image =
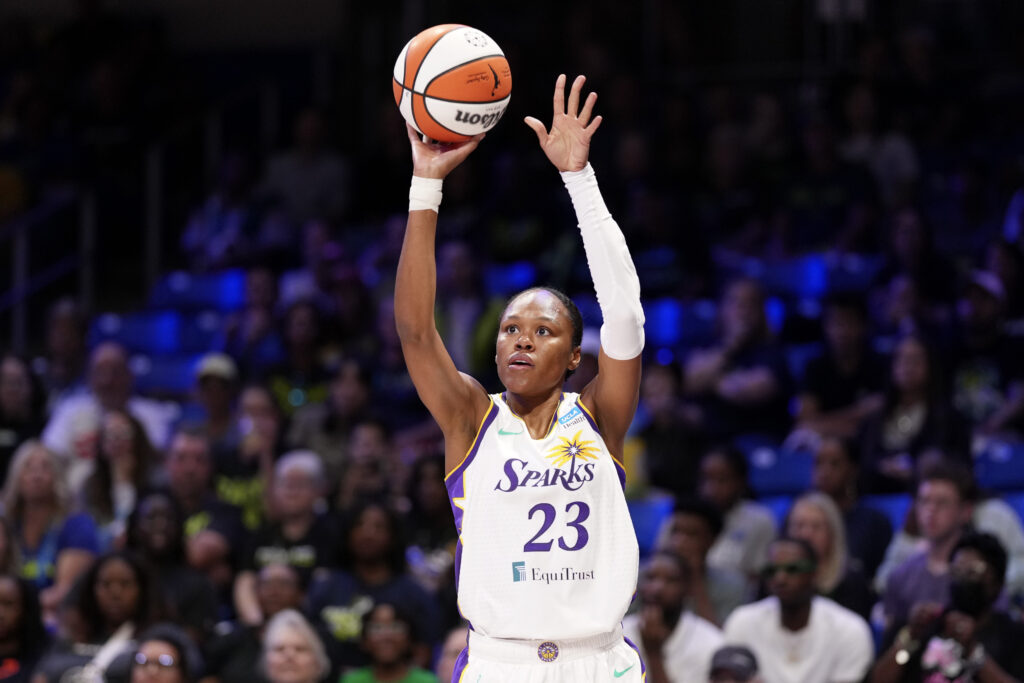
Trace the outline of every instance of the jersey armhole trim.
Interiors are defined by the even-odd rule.
[[[593,415],[583,402],[581,397],[577,397],[576,403],[580,408],[593,429],[600,435],[601,432]],[[625,476],[625,468],[622,462],[609,450],[609,455],[617,466],[621,469],[621,477],[624,482]]]
[[[498,411],[493,399],[489,397],[489,406],[480,424],[470,447],[457,466],[445,476],[444,481],[447,482],[452,476],[465,470],[474,457],[486,430],[494,420]]]

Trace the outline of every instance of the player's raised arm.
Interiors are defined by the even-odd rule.
[[[409,139],[412,147],[413,169],[408,222],[397,269],[394,308],[397,328],[408,370],[421,399],[445,433],[446,441],[457,451],[465,439],[467,447],[488,404],[487,394],[478,382],[457,370],[438,333],[434,319],[436,287],[435,239],[443,179],[475,149],[483,135],[463,143],[449,144],[425,143],[420,140],[414,129],[407,125]],[[449,463],[448,471],[457,463]]]
[[[580,108],[580,97],[585,77],[577,76],[566,99],[565,93],[566,76],[560,75],[555,84],[551,130],[535,117],[524,119],[537,135],[542,150],[561,174],[574,206],[603,319],[598,376],[583,390],[582,401],[594,412],[605,439],[613,453],[621,455],[625,434],[633,418],[638,401],[641,369],[641,355],[644,345],[644,315],[641,307],[639,281],[623,235],[604,203],[593,170],[588,161],[590,140],[602,121],[602,116],[592,116],[597,95],[591,91]]]

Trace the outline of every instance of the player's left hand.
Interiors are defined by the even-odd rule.
[[[581,111],[579,108],[581,91],[586,78],[582,75],[577,76],[571,87],[567,103],[564,92],[566,76],[562,73],[556,80],[553,105],[553,117],[550,132],[541,121],[533,117],[525,117],[525,122],[537,135],[541,147],[548,158],[560,172],[582,170],[588,162],[590,141],[602,121],[601,115],[591,118],[597,95],[594,91],[587,96]]]

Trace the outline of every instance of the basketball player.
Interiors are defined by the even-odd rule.
[[[644,669],[636,649],[622,636],[621,621],[635,590],[639,551],[624,497],[623,442],[637,405],[644,335],[639,283],[624,237],[606,208],[588,160],[589,144],[602,119],[592,116],[596,93],[581,101],[584,76],[577,77],[566,100],[564,74],[556,80],[551,130],[530,116],[525,120],[538,136],[542,150],[560,173],[574,205],[603,318],[598,374],[579,394],[563,393],[563,382],[581,361],[582,322],[578,309],[565,294],[546,288],[531,288],[511,298],[502,315],[496,343],[497,372],[506,391],[489,396],[478,381],[456,370],[435,327],[435,232],[443,178],[474,150],[483,136],[455,145],[425,144],[408,128],[414,165],[408,222],[397,273],[394,313],[409,372],[422,400],[442,428],[446,442],[446,481],[460,538],[455,562],[460,611],[470,623],[468,646],[459,659],[453,679],[462,683],[535,682],[636,683],[644,680]]]

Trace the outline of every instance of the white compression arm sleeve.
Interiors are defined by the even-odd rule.
[[[641,306],[639,281],[623,234],[604,203],[592,166],[588,163],[581,171],[562,172],[561,176],[574,205],[597,298],[603,317],[603,323],[600,334],[602,349],[607,356],[620,360],[633,359],[644,349],[644,314]]]

